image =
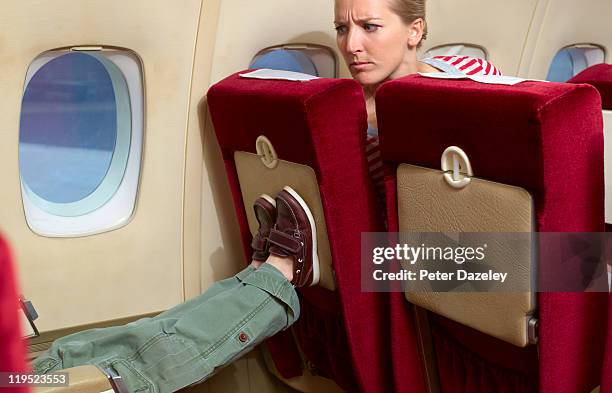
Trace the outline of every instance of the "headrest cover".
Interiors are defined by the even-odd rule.
[[[586,83],[594,86],[600,93],[602,100],[603,109],[607,109],[612,110],[612,65],[608,64],[597,64],[586,69],[578,74],[568,81],[568,83]]]
[[[377,92],[376,98],[381,152],[384,161],[391,164],[405,163],[439,169],[441,156],[446,147],[456,145],[467,153],[475,176],[527,189],[534,197],[536,207],[577,211],[590,204],[595,203],[594,212],[583,211],[566,220],[548,220],[545,231],[600,231],[603,218],[603,141],[601,105],[598,93],[591,86],[536,82],[526,82],[513,86],[479,84],[471,81],[435,80],[418,76],[412,76],[384,83]]]

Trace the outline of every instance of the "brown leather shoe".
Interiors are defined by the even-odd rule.
[[[293,259],[293,279],[291,283],[296,287],[300,287],[316,285],[319,281],[320,273],[316,241],[316,230],[314,218],[306,203],[295,190],[287,186],[276,196],[277,214],[276,224],[269,234],[270,254],[282,257],[289,257]]]
[[[253,207],[255,214],[255,216],[259,224],[259,228],[252,240],[251,246],[253,250],[252,259],[256,261],[265,262],[269,255],[269,248],[268,237],[271,229],[274,225],[276,220],[276,202],[270,195],[263,194],[255,200]]]

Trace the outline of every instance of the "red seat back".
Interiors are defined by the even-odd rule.
[[[602,109],[607,110],[612,110],[612,65],[608,64],[599,64],[588,68],[577,75],[567,82],[576,84],[585,83],[594,86],[600,93],[602,100]],[[603,377],[601,388],[602,393],[612,393],[612,295],[609,301],[608,323],[606,349],[603,369],[602,372]],[[612,232],[612,226],[607,223],[606,228],[607,232]]]
[[[439,170],[441,153],[449,146],[458,146],[466,152],[478,177],[523,188],[530,192],[534,201],[536,231],[544,232],[602,232],[604,225],[603,182],[603,149],[601,103],[596,91],[588,86],[551,83],[525,82],[515,86],[490,85],[467,81],[434,80],[416,75],[384,84],[377,93],[377,111],[382,156],[388,168],[386,183],[390,231],[397,230],[395,169],[401,162]],[[534,347],[518,348],[442,318],[432,318],[432,328],[442,387],[445,392],[485,391],[532,392],[538,385],[541,392],[588,392],[599,383],[600,370],[591,366],[602,360],[608,293],[538,293],[539,337],[538,352]],[[394,364],[401,364],[406,354],[396,350]],[[410,317],[405,317],[403,329],[410,328]],[[392,311],[404,306],[393,300]]]
[[[235,74],[214,85],[208,92],[208,104],[224,161],[242,233],[243,244],[247,255],[251,254],[249,246],[251,239],[234,160],[234,151],[255,153],[255,141],[262,133],[272,142],[279,159],[312,167],[316,175],[327,228],[337,289],[333,291],[315,287],[300,291],[302,313],[294,328],[306,356],[324,375],[333,378],[344,389],[379,393],[393,390],[389,373],[388,335],[384,323],[388,319],[386,297],[380,294],[360,292],[360,232],[382,231],[382,221],[375,210],[375,200],[372,185],[368,175],[365,156],[366,114],[362,89],[354,80],[320,79],[303,83],[274,80],[258,80],[242,78]],[[267,343],[278,369],[285,378],[300,373],[300,365],[292,361],[292,352],[279,334]]]
[[[602,98],[602,105],[603,109],[612,109],[612,64],[597,64],[586,69],[581,72],[568,81],[568,83],[578,84],[585,83],[594,86],[599,92]]]

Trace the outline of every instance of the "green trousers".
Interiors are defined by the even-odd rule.
[[[257,269],[248,267],[235,276],[215,283],[203,294],[152,318],[144,318],[123,326],[88,330],[67,336],[55,341],[49,351],[37,358],[33,364],[34,372],[41,374],[90,363],[105,368],[111,368],[121,376],[130,392],[163,393],[172,392],[209,378],[220,368],[248,352],[265,339],[290,326],[299,316],[300,312],[298,296],[289,281],[275,268],[266,263]]]

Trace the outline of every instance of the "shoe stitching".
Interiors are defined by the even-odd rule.
[[[297,226],[297,223],[298,221],[296,216],[292,208],[285,200],[281,198],[281,200],[287,207],[291,213],[292,217]]]
[[[292,207],[282,198],[281,197],[281,201],[286,205],[292,216],[295,223],[296,228],[299,230],[298,220]],[[300,280],[301,282],[302,275],[302,271],[300,271],[300,276],[296,281],[295,276],[293,282],[294,280],[297,284]],[[295,259],[294,261],[294,271],[300,270],[302,269],[295,269]],[[304,253],[304,247],[306,246],[302,246],[301,250],[302,250],[303,255]],[[305,260],[305,256],[304,254],[304,258]]]

